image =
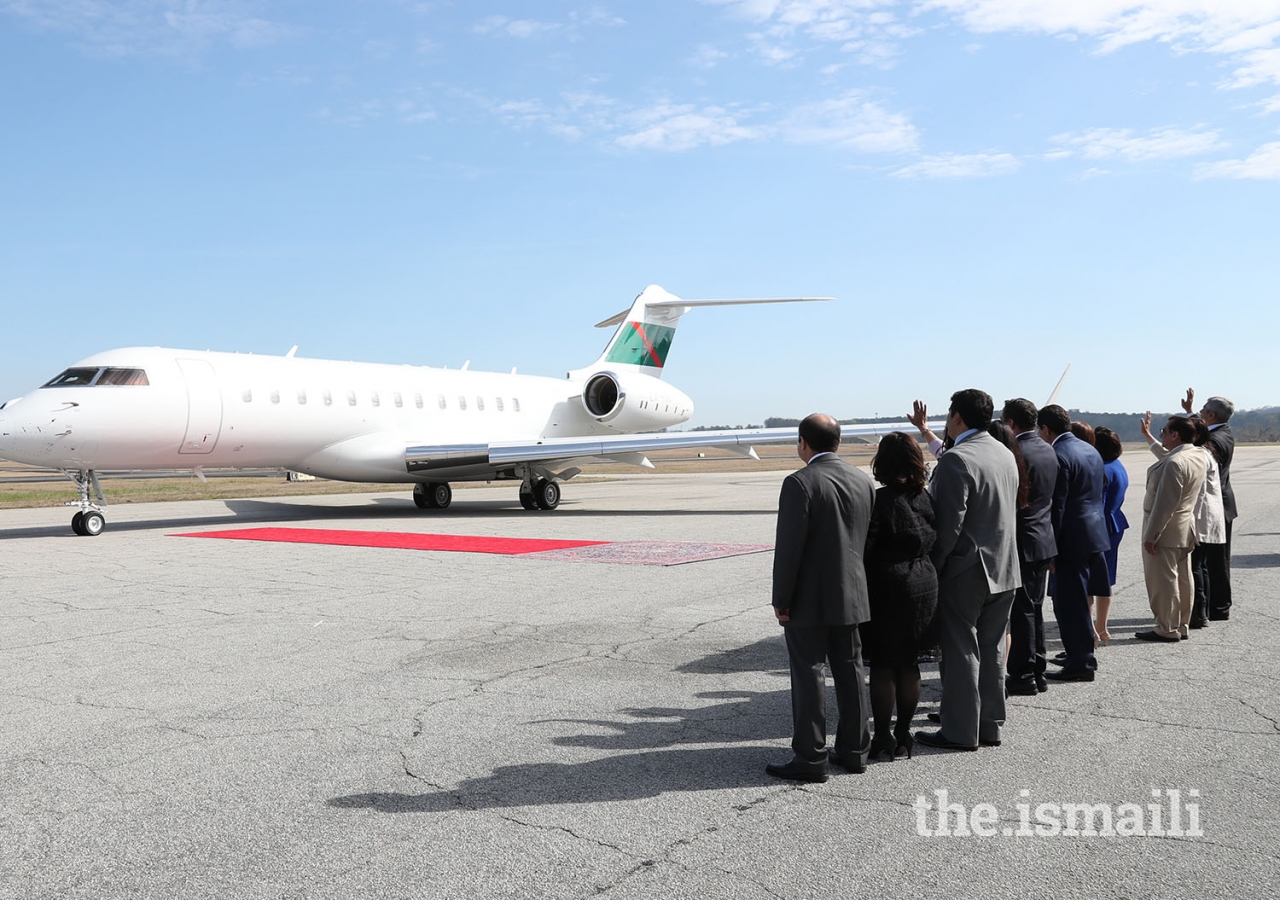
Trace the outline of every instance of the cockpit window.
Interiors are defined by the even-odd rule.
[[[136,368],[114,367],[105,368],[69,368],[42,387],[98,386],[102,385],[125,386],[146,386],[150,383],[144,370]]]
[[[98,385],[139,386],[149,385],[149,381],[144,370],[136,368],[118,368],[108,367],[103,370],[96,383]]]
[[[100,371],[96,368],[71,368],[66,370],[47,383],[42,387],[88,386]]]

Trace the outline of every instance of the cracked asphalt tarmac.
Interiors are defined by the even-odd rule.
[[[1280,701],[1277,696],[1280,565],[1280,447],[1240,446],[1232,472],[1241,510],[1234,537],[1235,613],[1175,647],[1132,640],[1150,622],[1135,531],[1123,543],[1110,646],[1099,650],[1099,680],[1010,699],[1004,746],[964,755],[929,751],[806,787],[767,778],[764,764],[789,758],[789,690],[783,643],[768,606],[769,552],[671,567],[556,561],[486,555],[176,538],[174,532],[276,523],[307,527],[599,540],[772,542],[780,473],[653,475],[566,487],[564,505],[554,514],[523,512],[510,486],[458,491],[449,511],[417,511],[407,493],[108,506],[108,530],[98,538],[73,537],[66,509],[0,511],[0,664],[5,710],[0,759],[0,897],[437,898],[617,898],[1018,897],[1274,897],[1280,894]],[[1018,825],[1017,803],[1146,804],[1165,789],[1197,790],[1202,836],[920,836],[916,798],[996,806],[1002,825]],[[1146,457],[1131,455],[1127,516],[1139,523]],[[937,666],[929,666],[918,726],[937,704]]]

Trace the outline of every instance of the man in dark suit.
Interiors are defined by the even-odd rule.
[[[1057,404],[1040,409],[1038,419],[1040,437],[1052,445],[1059,462],[1051,513],[1057,550],[1054,566],[1055,578],[1053,609],[1066,655],[1066,660],[1061,671],[1045,673],[1048,680],[1071,681],[1093,681],[1096,668],[1093,627],[1088,603],[1090,576],[1106,578],[1105,551],[1111,547],[1104,512],[1104,463],[1095,448],[1071,434],[1069,413]]]
[[[1027,508],[1017,510],[1017,539],[1022,585],[1015,593],[1010,621],[1010,647],[1006,685],[1009,694],[1034,695],[1047,689],[1045,677],[1047,666],[1044,632],[1043,605],[1050,568],[1057,551],[1051,516],[1058,471],[1058,458],[1052,447],[1037,434],[1038,409],[1025,397],[1005,401],[1000,417],[1015,435],[1027,468],[1029,485]]]
[[[773,575],[772,605],[785,633],[791,674],[794,758],[786,764],[766,766],[767,773],[780,778],[819,782],[828,780],[828,757],[852,772],[863,772],[871,740],[867,717],[868,703],[858,624],[869,620],[870,612],[863,554],[876,489],[870,477],[835,456],[841,437],[840,425],[829,415],[813,414],[799,425],[798,455],[807,465],[785,478],[780,496]],[[830,665],[839,713],[834,750],[826,751],[826,697],[824,662]]]
[[[929,488],[935,503],[937,537],[931,555],[939,579],[938,608],[939,636],[942,649],[940,727],[936,732],[917,732],[916,739],[927,746],[974,751],[981,745],[999,746],[1005,715],[1004,645],[1014,593],[1020,582],[1016,534],[1017,466],[1013,454],[986,431],[993,415],[993,399],[982,390],[968,389],[952,394],[945,430],[955,444],[940,457]]]
[[[1232,601],[1230,578],[1230,552],[1232,524],[1237,517],[1236,499],[1230,481],[1230,467],[1234,453],[1235,439],[1228,423],[1234,411],[1234,404],[1224,397],[1212,397],[1206,401],[1199,414],[1209,430],[1207,445],[1214,454],[1218,467],[1226,527],[1226,542],[1222,544],[1202,544],[1207,581],[1207,619],[1212,620],[1229,620]],[[1190,415],[1194,399],[1194,391],[1189,388],[1186,397],[1182,402],[1183,409]],[[1193,614],[1192,627],[1203,627],[1205,620]]]

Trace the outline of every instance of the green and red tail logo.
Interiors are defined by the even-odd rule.
[[[607,354],[606,361],[616,363],[663,368],[675,331],[673,327],[629,321],[623,325],[618,336]]]

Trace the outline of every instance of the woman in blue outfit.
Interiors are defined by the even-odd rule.
[[[1121,441],[1114,431],[1105,427],[1098,427],[1095,431],[1095,446],[1104,461],[1104,514],[1110,539],[1110,548],[1105,554],[1107,566],[1107,587],[1114,587],[1117,576],[1118,547],[1129,524],[1122,509],[1129,481],[1126,469],[1119,459],[1122,452]],[[1103,644],[1108,643],[1110,636],[1107,625],[1111,602],[1111,593],[1109,589],[1105,595],[1095,595],[1092,599],[1095,612],[1095,630],[1099,641]]]

